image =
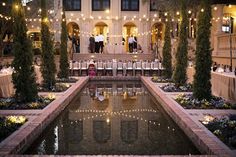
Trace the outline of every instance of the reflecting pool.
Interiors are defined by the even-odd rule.
[[[87,155],[156,155],[172,155],[179,154],[177,155],[199,154],[199,152],[192,143],[167,114],[163,110],[159,104],[153,98],[144,86],[139,82],[129,81],[131,82],[89,82],[86,86],[63,112],[42,134],[31,146],[24,154],[34,154]]]

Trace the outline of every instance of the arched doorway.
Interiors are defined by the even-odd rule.
[[[156,53],[155,56],[155,57],[160,59],[161,58],[160,54],[162,53],[159,53],[163,51],[161,50],[162,46],[162,42],[164,37],[164,24],[159,22],[157,23],[156,23],[152,26],[151,31],[152,32],[151,35],[151,49]]]
[[[80,29],[77,23],[73,22],[71,22],[67,24],[67,29],[68,35],[70,40],[68,40],[68,50],[71,60],[72,58],[72,54],[75,53],[80,53]]]
[[[104,44],[107,44],[109,41],[108,37],[109,35],[109,29],[107,24],[103,22],[100,22],[96,23],[94,28],[93,31],[93,32],[95,36],[101,34],[104,36]]]
[[[164,30],[164,25],[161,23],[155,23],[152,27],[151,31],[152,33],[151,40],[152,44],[158,42],[156,41],[160,40],[158,41],[163,40],[164,35],[163,28]]]
[[[128,52],[129,50],[128,43],[128,39],[131,35],[135,37],[137,37],[138,31],[138,30],[135,24],[131,22],[127,22],[129,23],[124,24],[122,31],[123,38],[122,42],[123,40],[124,42],[125,51]]]

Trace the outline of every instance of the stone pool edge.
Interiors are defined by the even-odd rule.
[[[26,124],[22,126],[19,130],[16,131],[1,143],[0,148],[0,156],[6,156],[12,154],[16,154],[21,152],[25,150],[42,132],[65,108],[73,99],[89,80],[89,77],[80,77],[78,81],[73,85],[65,92],[64,92],[62,96],[52,102],[46,107],[42,110],[41,114]]]
[[[232,151],[228,148],[221,145],[218,141],[218,139],[214,139],[207,131],[200,127],[194,122],[183,108],[178,105],[178,103],[173,100],[169,97],[158,87],[150,80],[150,78],[141,76],[141,80],[148,89],[153,96],[159,101],[161,105],[164,109],[172,118],[185,133],[202,153],[206,153],[210,155],[215,155],[223,157],[227,157],[234,156],[233,151]]]

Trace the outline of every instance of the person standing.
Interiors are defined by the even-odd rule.
[[[91,53],[94,53],[95,47],[95,39],[93,33],[92,35],[89,39],[89,48]]]
[[[104,35],[103,37],[102,33],[100,33],[99,38],[99,51],[101,48],[101,51],[99,52],[103,53],[104,41]]]
[[[99,53],[99,38],[98,33],[95,37],[95,53]]]
[[[79,53],[80,53],[80,37],[78,37],[77,40],[76,45],[77,43],[76,48],[76,52]]]
[[[129,48],[129,52],[132,53],[133,51],[133,49],[134,39],[132,34],[128,39]]]
[[[137,52],[137,37],[135,35],[134,37],[133,40],[134,38],[133,43],[133,48],[134,52]]]
[[[77,41],[75,36],[73,34],[72,37],[72,51],[73,49],[72,53],[76,53],[76,46],[77,44],[76,43]]]

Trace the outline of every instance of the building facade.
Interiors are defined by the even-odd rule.
[[[52,25],[51,29],[54,33],[54,38],[56,42],[60,42],[61,20],[61,16],[62,8],[64,7],[66,16],[68,32],[70,37],[74,36],[77,40],[80,46],[78,53],[87,54],[89,53],[89,38],[92,34],[96,35],[102,33],[105,38],[105,48],[104,53],[111,54],[128,54],[128,37],[131,35],[136,36],[138,44],[142,47],[143,53],[149,54],[153,52],[153,47],[158,48],[158,52],[162,52],[165,24],[165,12],[160,12],[160,7],[158,1],[152,0],[144,2],[143,0],[54,0],[51,17],[52,21]],[[212,7],[212,29],[211,39],[213,60],[220,64],[230,65],[231,57],[233,68],[236,64],[236,5],[222,4],[214,4]],[[197,15],[198,7],[194,8],[188,8],[189,26],[189,55],[190,59],[194,59],[196,31]],[[177,48],[178,42],[179,20],[180,22],[179,11],[176,10],[171,13],[171,23],[172,27],[171,31],[172,41],[172,53],[174,58]],[[40,30],[40,27],[33,27],[29,25],[29,31],[33,31]],[[68,51],[71,52],[71,45],[69,41]]]

